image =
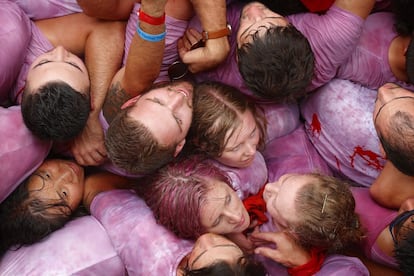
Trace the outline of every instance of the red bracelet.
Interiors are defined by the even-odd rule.
[[[145,22],[151,25],[160,25],[165,23],[165,13],[160,17],[154,17],[147,14],[143,11],[140,8],[138,12],[137,12],[139,20],[143,22]]]

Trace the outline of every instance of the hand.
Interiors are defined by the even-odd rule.
[[[255,245],[262,245],[265,243],[271,243],[275,245],[275,249],[268,247],[259,246],[253,251],[257,254],[264,256],[282,264],[287,267],[294,267],[303,265],[310,261],[311,257],[310,253],[297,244],[293,237],[288,233],[284,232],[279,232],[275,233],[271,232],[261,232],[255,231],[251,234],[250,238]]]
[[[214,39],[210,39],[206,41],[204,47],[192,49],[192,46],[198,42],[202,39],[201,33],[193,29],[188,29],[185,34],[183,38],[178,41],[178,50],[181,60],[188,65],[189,70],[193,73],[195,73],[210,69],[215,67],[225,60],[230,50],[230,46],[227,37],[225,37]]]
[[[85,127],[80,135],[75,138],[71,146],[71,151],[74,157],[79,165],[88,166],[95,166],[100,164],[104,162],[107,156],[106,149],[104,145],[104,134],[100,123],[98,118],[92,117],[90,116]]]

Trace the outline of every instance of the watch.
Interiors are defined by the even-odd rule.
[[[230,24],[227,24],[225,28],[217,31],[212,32],[202,31],[202,39],[204,42],[209,39],[213,39],[220,38],[225,36],[229,36],[231,34],[232,28]]]

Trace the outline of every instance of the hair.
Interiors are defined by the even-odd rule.
[[[206,198],[206,194],[212,189],[211,180],[214,179],[222,181],[231,186],[231,180],[224,172],[207,161],[201,162],[200,157],[194,156],[193,157],[175,161],[162,168],[157,172],[144,178],[140,184],[137,191],[152,210],[157,221],[181,238],[190,239],[194,239],[205,233],[206,229],[202,225],[200,215],[201,208]]]
[[[16,250],[21,247],[26,245],[30,245],[40,241],[53,232],[61,228],[72,218],[78,216],[83,215],[81,207],[74,212],[64,200],[44,200],[36,197],[33,193],[40,190],[29,191],[27,186],[32,178],[35,174],[33,174],[22,182],[0,205],[0,238],[0,257],[9,249]],[[53,209],[53,213],[49,211]]]
[[[215,275],[220,276],[254,276],[267,275],[266,269],[264,267],[261,263],[255,260],[250,256],[243,256],[234,264],[230,264],[224,261],[220,261],[216,262],[209,266],[200,269],[192,270],[186,267],[184,270],[184,276],[211,276]]]
[[[394,254],[396,261],[398,264],[399,268],[403,273],[405,275],[414,275],[414,229],[410,229],[408,233],[396,244],[394,245],[395,247]]]
[[[400,171],[405,174],[410,176],[414,176],[414,118],[408,112],[398,111],[392,115],[387,124],[387,134],[378,133],[379,138],[389,161]]]
[[[269,28],[263,36],[259,36],[257,31],[253,36],[253,42],[242,45],[238,50],[238,66],[245,83],[257,96],[277,102],[282,103],[295,103],[301,98],[306,95],[306,88],[310,83],[313,77],[314,69],[314,56],[307,38],[291,24],[287,26],[276,26]]]
[[[303,3],[299,0],[288,0],[290,1],[282,0],[259,0],[259,1],[271,10],[278,13],[279,14],[285,16],[293,14],[308,12],[310,12],[309,11]],[[243,2],[250,2],[250,0],[240,0]]]
[[[84,92],[79,92],[66,83],[61,81],[52,81],[42,86],[36,91],[31,91],[30,85],[27,82],[23,95],[21,107],[23,118],[26,125],[35,135],[42,139],[61,141],[66,141],[74,138],[82,131],[86,124],[90,110],[90,102],[88,93]]]
[[[297,239],[299,244],[305,248],[318,248],[327,251],[331,253],[338,252],[360,241],[363,237],[363,233],[358,216],[355,212],[355,201],[347,183],[342,180],[333,177],[316,174],[312,174],[313,180],[299,190],[295,202],[295,209],[298,216],[296,220],[289,227],[292,232]]]
[[[397,32],[401,35],[410,35],[414,30],[414,20],[412,14],[413,16],[414,10],[414,4],[412,0],[391,0],[391,9],[394,14],[395,20],[395,25]]]
[[[408,82],[412,84],[414,84],[414,40],[414,30],[413,33],[411,35],[411,40],[408,46],[406,53],[406,73],[408,77]]]
[[[161,145],[147,127],[136,119],[129,115],[130,111],[133,106],[128,106],[117,114],[110,124],[105,137],[105,144],[109,157],[113,164],[125,170],[130,173],[137,174],[146,174],[151,173],[174,159],[174,155],[177,144],[173,143],[169,145]]]
[[[212,82],[204,82],[196,86],[195,90],[194,111],[193,120],[187,137],[188,143],[186,152],[197,153],[203,154],[212,158],[216,158],[221,156],[229,139],[242,123],[240,116],[245,112],[250,111],[255,119],[260,136],[259,144],[259,148],[263,148],[264,144],[264,138],[266,134],[266,120],[264,114],[257,109],[254,103],[248,100],[237,88],[222,83],[210,81]],[[230,130],[230,136],[226,136]]]

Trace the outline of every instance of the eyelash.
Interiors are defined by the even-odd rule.
[[[221,222],[222,216],[220,215],[213,224],[212,227],[214,227],[219,226],[217,225]],[[231,195],[228,194],[226,197],[225,202],[226,207],[231,201]]]

